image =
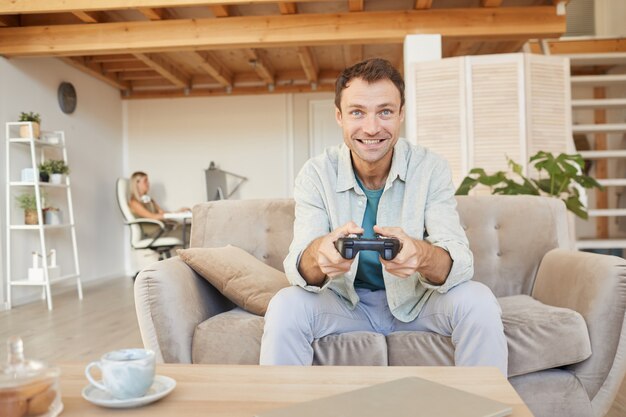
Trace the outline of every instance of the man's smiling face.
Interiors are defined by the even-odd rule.
[[[376,165],[384,160],[391,164],[392,150],[399,137],[400,128],[404,118],[404,109],[401,105],[401,99],[399,89],[390,80],[384,79],[370,83],[360,78],[355,78],[348,83],[341,96],[341,109],[336,109],[336,119],[343,131],[344,142],[350,148],[355,165],[369,164]]]

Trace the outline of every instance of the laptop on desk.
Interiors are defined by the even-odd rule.
[[[314,400],[260,413],[255,417],[442,417],[504,417],[512,414],[512,407],[508,405],[483,397],[423,379],[415,377],[408,377],[324,398]]]

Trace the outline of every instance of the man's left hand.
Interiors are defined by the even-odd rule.
[[[381,256],[380,261],[388,272],[396,276],[403,278],[409,277],[417,272],[420,265],[421,261],[425,255],[424,248],[404,232],[402,228],[398,227],[383,227],[375,225],[374,232],[384,237],[392,237],[398,239],[401,245],[401,249],[394,259],[390,260],[384,260]]]
[[[388,261],[380,258],[381,263],[390,274],[402,278],[406,278],[418,272],[431,283],[435,285],[440,285],[445,282],[452,266],[452,260],[448,252],[441,248],[433,245],[426,241],[413,239],[404,232],[402,228],[396,227],[383,227],[376,225],[374,228],[374,232],[384,237],[393,237],[398,239],[401,244],[401,250],[394,259]]]

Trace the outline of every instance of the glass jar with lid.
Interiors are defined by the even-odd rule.
[[[8,354],[8,361],[0,366],[0,416],[7,417],[29,417],[33,416],[52,417],[59,415],[63,408],[60,391],[59,382],[60,370],[56,367],[50,367],[43,362],[34,360],[26,360],[24,356],[23,343],[19,337],[10,337],[7,342]]]

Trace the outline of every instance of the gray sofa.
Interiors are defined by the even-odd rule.
[[[497,296],[503,311],[503,320],[509,348],[509,380],[536,416],[603,416],[609,409],[626,372],[626,262],[623,258],[572,251],[568,233],[568,219],[564,205],[556,199],[526,196],[473,196],[457,198],[461,222],[468,236],[475,260],[475,279],[488,285]],[[236,307],[176,256],[153,264],[138,275],[135,286],[136,309],[144,345],[156,352],[159,360],[168,363],[219,363],[258,364],[263,318]],[[220,247],[232,243],[280,271],[291,240],[294,211],[293,200],[221,201],[201,204],[194,208],[191,247]],[[452,365],[454,348],[449,338],[423,332],[399,332],[386,336],[361,332],[327,336],[314,342],[314,365]]]

